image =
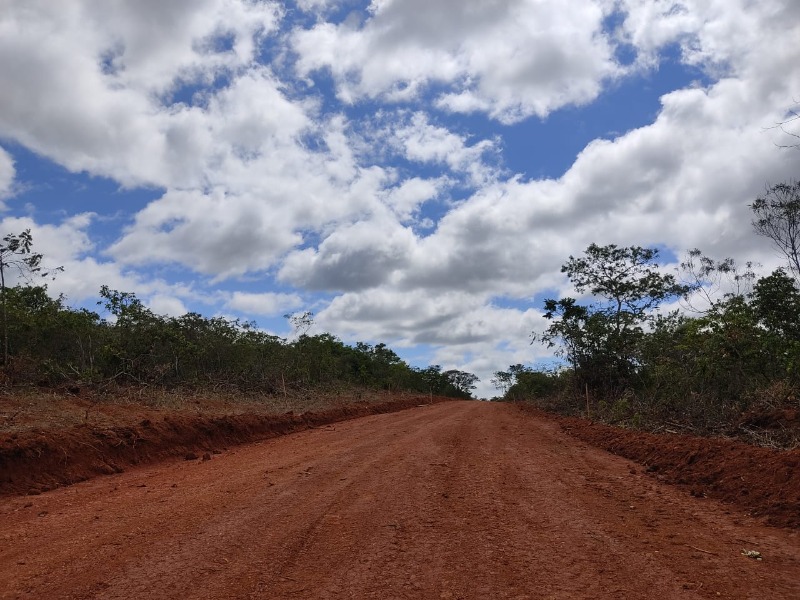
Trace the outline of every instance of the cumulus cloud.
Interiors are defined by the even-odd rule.
[[[485,312],[486,320],[479,320],[492,294],[523,298],[549,288],[568,293],[558,269],[570,254],[579,254],[590,242],[647,245],[662,244],[678,254],[697,245],[712,256],[754,260],[770,268],[776,264],[769,247],[751,232],[748,204],[763,190],[765,183],[781,181],[794,176],[797,155],[776,149],[777,133],[764,128],[782,118],[793,97],[791,90],[800,88],[800,75],[786,64],[786,43],[773,55],[766,51],[773,45],[754,41],[747,53],[728,45],[725,39],[736,32],[743,16],[741,12],[722,20],[713,37],[708,30],[702,30],[702,46],[692,46],[709,65],[727,64],[726,76],[706,88],[679,89],[662,97],[662,108],[654,122],[611,140],[597,140],[587,146],[564,176],[557,180],[525,180],[521,177],[489,183],[444,215],[431,236],[415,240],[407,267],[392,278],[393,292],[346,293],[333,301],[323,317],[362,335],[393,336],[409,344],[424,343],[442,348],[436,360],[471,366],[484,377],[488,366],[468,356],[476,349],[498,361],[506,355],[509,365],[524,354],[492,349],[491,339],[520,339],[520,334],[483,326],[502,317],[497,311]],[[784,21],[773,35],[787,41],[800,32],[794,22]],[[477,305],[442,304],[456,288]],[[770,9],[763,20],[777,26]],[[425,295],[435,289],[444,294],[433,299]],[[531,320],[541,319],[541,314],[533,310]],[[522,317],[513,310],[508,312],[515,320]]]
[[[511,123],[532,115],[545,116],[559,107],[588,103],[599,94],[605,81],[616,77],[622,72],[615,59],[613,45],[604,32],[603,22],[609,11],[608,3],[582,0],[564,11],[564,4],[553,0],[533,3],[520,0],[503,0],[499,2],[468,1],[382,0],[371,3],[369,20],[358,28],[347,22],[338,25],[322,22],[309,29],[295,32],[292,43],[300,56],[298,71],[306,77],[317,70],[328,69],[334,77],[340,98],[347,103],[366,97],[401,101],[416,97],[432,84],[444,84],[449,90],[438,95],[438,107],[455,112],[484,112],[503,122]]]
[[[453,368],[463,369],[478,374],[482,381],[477,390],[478,396],[489,397],[495,394],[490,382],[493,371],[503,368],[510,364],[525,363],[549,356],[550,352],[542,346],[529,344],[532,331],[541,331],[547,326],[541,312],[532,308],[527,309],[501,308],[489,302],[487,294],[468,294],[461,292],[439,292],[419,289],[412,292],[402,292],[388,288],[364,292],[348,292],[337,297],[323,310],[315,316],[320,327],[335,327],[337,332],[349,340],[383,340],[398,348],[423,346],[433,348],[427,359],[430,364],[440,364],[444,369]]]
[[[422,290],[399,294],[389,287],[365,292],[351,292],[335,297],[328,306],[317,314],[319,324],[336,323],[339,330],[349,337],[365,337],[369,339],[381,339],[376,334],[381,333],[389,339],[405,344],[418,343],[417,336],[450,336],[450,341],[460,340],[460,344],[472,339],[467,331],[463,331],[454,335],[451,328],[461,315],[480,308],[483,298],[456,292],[447,292],[439,294],[429,294]]]
[[[241,275],[248,271],[264,270],[272,264],[276,255],[300,242],[300,238],[280,218],[276,218],[262,206],[257,198],[230,196],[219,190],[208,194],[175,191],[167,194],[138,213],[135,221],[126,235],[108,250],[119,263],[132,265],[159,262],[175,262],[190,266],[199,273],[220,276]]]
[[[0,207],[2,207],[2,200],[8,197],[12,194],[12,188],[15,177],[15,170],[13,158],[2,148],[0,148]]]
[[[446,178],[439,178],[434,180],[417,177],[413,177],[403,181],[400,185],[386,190],[382,197],[385,203],[394,213],[400,221],[409,221],[425,202],[436,198],[449,183]]]
[[[45,284],[55,294],[63,293],[72,301],[80,301],[96,295],[101,285],[105,284],[118,289],[137,289],[141,281],[137,278],[124,275],[118,266],[110,262],[100,262],[88,255],[94,248],[87,231],[94,217],[90,212],[72,216],[55,225],[38,223],[30,217],[5,217],[0,223],[0,237],[10,234],[16,235],[30,229],[33,241],[33,251],[43,255],[42,265],[45,271],[50,272],[57,267],[64,267],[63,273],[58,273],[54,279],[34,279],[30,283]],[[11,270],[10,274],[11,284],[24,283],[17,272]]]
[[[127,185],[151,184],[166,185],[170,182],[170,153],[181,149],[172,147],[172,129],[186,122],[186,106],[172,106],[171,95],[188,85],[206,86],[222,75],[234,75],[253,61],[259,38],[276,28],[280,11],[276,4],[240,2],[236,0],[134,4],[84,1],[54,4],[43,0],[6,2],[0,18],[0,55],[15,59],[0,61],[0,80],[14,82],[0,98],[0,132],[74,171],[84,171],[110,176]]]
[[[469,183],[476,186],[484,185],[499,175],[498,170],[485,160],[487,155],[496,154],[499,148],[496,140],[482,140],[471,145],[465,136],[455,134],[446,128],[432,124],[425,113],[417,112],[407,121],[397,126],[392,140],[408,160],[424,163],[444,164],[454,173],[463,173],[467,175]]]
[[[226,307],[233,310],[255,315],[270,316],[279,315],[302,306],[303,302],[300,296],[296,294],[276,293],[269,292],[265,293],[249,293],[237,291],[231,294],[226,303]]]
[[[408,229],[390,220],[385,222],[373,221],[362,221],[336,230],[320,244],[318,250],[310,248],[294,252],[287,257],[279,273],[280,279],[311,290],[357,290],[376,287],[391,280],[394,272],[406,267],[410,250],[414,243],[414,234]]]
[[[156,314],[171,317],[179,317],[188,313],[186,306],[179,298],[173,296],[162,294],[155,294],[147,300],[147,307]]]

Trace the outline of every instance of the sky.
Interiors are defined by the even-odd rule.
[[[286,338],[293,333],[284,314],[314,311],[313,333],[329,332],[348,342],[386,343],[412,365],[463,369],[482,377],[477,395],[492,396],[491,373],[512,364],[546,364],[552,351],[531,342],[531,333],[546,329],[541,300],[571,294],[559,267],[592,243],[659,247],[667,270],[691,247],[713,257],[757,261],[766,273],[782,262],[766,241],[753,234],[749,204],[770,185],[799,177],[800,150],[783,148],[800,126],[773,127],[800,108],[800,4],[795,0],[302,0],[283,2],[246,0],[0,0],[0,234],[32,230],[35,250],[65,271],[48,284],[51,294],[64,294],[69,305],[95,307],[100,286],[134,293],[158,314],[177,316],[190,312],[256,321],[259,327]]]

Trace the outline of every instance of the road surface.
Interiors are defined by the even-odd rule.
[[[155,598],[206,599],[249,598],[462,598],[466,599],[525,598],[800,598],[800,539],[797,531],[765,527],[734,509],[662,484],[633,463],[588,446],[564,434],[555,423],[526,415],[506,403],[447,402],[389,414],[368,417],[224,451],[208,460],[170,462],[104,477],[36,496],[0,499],[0,598]],[[762,561],[742,555],[747,549],[761,551]]]

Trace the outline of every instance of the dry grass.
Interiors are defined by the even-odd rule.
[[[3,390],[0,394],[0,433],[15,433],[37,429],[58,429],[85,425],[99,427],[135,424],[144,419],[171,413],[188,415],[225,416],[248,414],[263,415],[283,414],[289,412],[300,414],[311,411],[319,411],[358,402],[377,403],[402,398],[400,394],[358,390],[325,393],[310,391],[275,396],[212,391],[207,392],[171,390],[147,388],[121,388],[112,393],[98,393],[82,391],[76,394],[65,391],[33,388]]]

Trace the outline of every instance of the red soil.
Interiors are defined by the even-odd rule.
[[[660,480],[680,486],[696,497],[710,497],[738,506],[751,515],[765,518],[767,523],[778,526],[800,527],[800,450],[782,451],[758,447],[733,440],[674,434],[656,434],[627,430],[576,418],[557,418],[565,431],[582,440],[641,464]]]
[[[291,412],[280,415],[248,414],[209,416],[188,414],[184,411],[156,411],[141,407],[105,406],[104,423],[99,425],[81,423],[67,427],[26,429],[11,433],[0,433],[0,495],[17,494],[35,494],[88,479],[95,476],[122,472],[131,466],[151,463],[171,457],[194,459],[206,454],[215,454],[236,445],[295,432],[348,419],[395,411],[440,400],[419,396],[409,396],[400,399],[375,403],[355,402],[324,410],[295,414]]]
[[[564,432],[558,422],[522,412],[506,403],[445,402],[434,405],[356,419],[234,448],[200,461],[171,460],[31,496],[0,498],[0,598],[166,598],[195,599],[272,598],[630,599],[653,598],[800,598],[800,539],[795,529],[767,527],[734,506],[692,496],[653,477],[635,463],[589,446]],[[203,427],[165,422],[159,432],[188,445],[188,431],[203,433]],[[227,421],[208,432],[208,439],[228,444],[237,421]],[[156,427],[142,425],[132,437],[120,432],[107,447],[133,448],[133,439]],[[612,434],[596,426],[566,423],[572,433],[601,438]],[[714,453],[694,459],[689,466],[720,460]],[[692,452],[689,439],[666,438]],[[744,550],[760,553],[761,561],[743,554]],[[139,452],[150,442],[135,442]]]

